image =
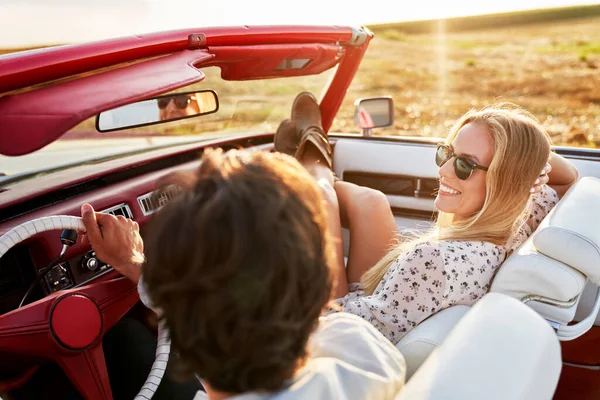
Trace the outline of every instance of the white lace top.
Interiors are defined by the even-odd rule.
[[[528,216],[504,247],[487,242],[457,241],[429,241],[418,244],[414,248],[398,257],[384,276],[372,295],[366,297],[359,283],[350,284],[350,293],[334,302],[341,306],[341,310],[357,315],[371,323],[391,341],[396,344],[402,337],[423,320],[441,310],[456,304],[472,305],[488,291],[490,282],[496,270],[511,251],[519,246],[527,239],[558,201],[558,196],[552,188],[544,185],[540,193],[533,195],[528,205]]]

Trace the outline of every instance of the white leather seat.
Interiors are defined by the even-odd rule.
[[[444,341],[431,355],[419,369],[396,398],[398,400],[550,400],[556,388],[562,367],[560,345],[551,327],[529,307],[514,299],[502,294],[490,293],[473,306],[453,329]]]
[[[597,287],[600,283],[600,232],[597,221],[600,221],[600,179],[587,177],[577,182],[542,222],[534,234],[525,242],[523,246],[505,261],[491,285],[491,291],[505,294],[524,302],[545,318],[556,330],[559,340],[573,340],[588,331],[596,320],[600,306],[600,294]],[[451,312],[452,307],[433,316],[407,334],[397,345],[406,358],[408,379],[433,349],[442,342],[464,312]],[[587,283],[587,296],[596,296],[594,304],[585,315],[578,314],[579,323],[572,326],[581,297]],[[596,289],[594,295],[589,294],[591,284]]]
[[[400,342],[396,346],[406,359],[406,378],[407,380],[414,374],[416,370],[426,359],[433,351],[437,347],[444,341],[452,329],[465,314],[470,310],[470,306],[458,305],[443,310],[422,322],[414,329],[404,336]]]

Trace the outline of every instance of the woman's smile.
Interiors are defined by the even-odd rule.
[[[463,193],[448,185],[440,182],[440,184],[439,191],[440,195],[451,196],[461,195]]]

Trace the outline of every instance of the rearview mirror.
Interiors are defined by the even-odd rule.
[[[209,114],[218,111],[219,106],[217,94],[212,90],[204,90],[202,91],[188,92],[165,95],[150,99],[129,104],[113,109],[105,111],[97,115],[96,120],[96,129],[100,132],[108,132],[123,129],[150,125],[189,118],[201,115]]]
[[[393,125],[394,121],[394,112],[393,99],[389,96],[382,96],[380,97],[365,98],[359,99],[355,102],[355,111],[354,120],[356,125],[360,127],[364,136],[370,136],[373,128],[389,127]]]

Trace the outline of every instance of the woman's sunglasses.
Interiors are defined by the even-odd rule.
[[[442,144],[438,144],[436,152],[436,163],[440,168],[449,160],[454,157],[454,171],[456,176],[461,180],[465,180],[470,177],[475,169],[480,169],[484,171],[488,171],[488,168],[479,165],[468,158],[456,155],[449,146]]]
[[[175,105],[178,109],[183,109],[187,108],[191,101],[191,96],[185,95],[181,95],[175,96],[164,97],[157,99],[157,102],[159,109],[165,109],[172,99],[174,101]]]

